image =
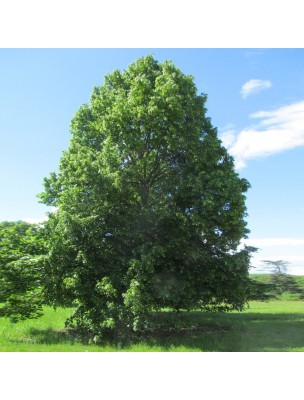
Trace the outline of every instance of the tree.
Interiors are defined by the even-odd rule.
[[[275,260],[277,261],[271,260],[263,260],[264,265],[271,268],[271,272],[275,275],[281,275],[286,273],[287,267],[289,263],[287,261],[281,260]]]
[[[159,63],[150,56],[140,58],[123,72],[117,70],[105,76],[104,85],[94,88],[89,105],[82,105],[71,121],[71,143],[61,159],[58,173],[53,173],[44,180],[45,190],[39,197],[43,203],[57,207],[57,211],[50,214],[46,225],[50,246],[45,294],[52,305],[69,305],[76,301],[78,306],[70,321],[98,336],[107,331],[130,328],[134,331],[148,326],[150,312],[166,307],[176,310],[198,308],[209,310],[242,310],[248,295],[248,270],[251,248],[238,249],[240,240],[247,236],[245,194],[250,184],[235,173],[233,160],[217,137],[217,131],[206,116],[206,94],[198,95],[192,76],[185,75],[171,62]]]
[[[269,268],[271,268],[271,275],[270,282],[273,286],[275,295],[279,296],[286,292],[287,293],[292,293],[297,294],[301,293],[301,289],[298,286],[293,276],[287,274],[287,269],[289,262],[282,260],[263,260],[263,263]]]
[[[29,224],[23,221],[15,222],[0,222],[0,229],[0,316],[5,317],[10,317],[13,322],[28,318],[35,318],[42,315],[43,292],[42,277],[42,268],[46,250],[44,237],[42,233],[42,229],[39,225]]]

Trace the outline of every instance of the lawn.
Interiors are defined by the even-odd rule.
[[[105,343],[99,346],[82,342],[70,331],[64,329],[64,321],[71,313],[71,309],[53,309],[46,307],[44,316],[36,320],[27,320],[13,324],[7,319],[0,319],[0,351],[5,352],[109,352],[123,351],[140,352],[178,351],[197,352],[289,352],[304,351],[304,301],[271,300],[267,302],[250,302],[249,307],[244,312],[216,313],[207,313],[196,311],[180,314],[180,320],[182,328],[162,330],[153,335],[149,334],[129,340],[117,340],[111,344]],[[172,313],[163,311],[158,317],[164,321],[170,320]]]

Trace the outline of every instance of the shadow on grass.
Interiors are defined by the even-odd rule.
[[[144,338],[141,342],[151,346],[162,347],[164,351],[171,351],[180,347],[191,350],[213,352],[225,352],[288,351],[292,351],[292,349],[300,349],[304,352],[304,318],[303,314],[265,314],[256,313],[236,314],[215,314],[189,313],[189,317],[197,322],[196,328],[190,329],[172,331],[167,337],[161,333],[156,335]]]
[[[30,328],[29,333],[30,337],[32,337],[35,343],[52,345],[65,343],[68,345],[72,345],[77,342],[77,338],[73,331],[65,329],[57,330],[52,328],[42,329]]]
[[[194,351],[219,352],[290,351],[294,349],[304,351],[304,314],[278,314],[246,313],[242,314],[226,313],[215,314],[198,312],[181,313],[180,326],[161,325],[155,332],[147,331],[136,335],[128,336],[121,334],[100,344],[110,346],[119,351],[128,350],[132,351],[132,346],[137,346],[137,351],[154,351],[153,349],[164,351]],[[77,342],[88,343],[80,338],[77,332],[72,330],[38,329],[31,328],[29,333],[35,343],[48,344],[63,344],[72,345]],[[173,316],[168,313],[162,313],[161,320],[165,321]]]

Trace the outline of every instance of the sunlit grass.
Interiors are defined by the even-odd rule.
[[[130,352],[173,352],[188,352],[193,351],[220,352],[281,351],[304,351],[304,301],[270,301],[268,302],[251,302],[250,307],[243,312],[219,313],[190,312],[181,314],[182,321],[187,328],[153,335],[138,337],[133,340],[123,341],[116,340],[112,343],[105,343],[98,346],[94,344],[83,343],[70,331],[64,329],[64,321],[71,313],[71,309],[57,309],[45,308],[44,316],[36,320],[27,320],[13,324],[7,319],[0,319],[0,350],[11,352],[98,352],[115,352],[119,351]],[[170,317],[170,313],[163,312],[162,317],[163,321]]]

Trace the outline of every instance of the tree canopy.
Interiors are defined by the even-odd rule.
[[[242,309],[248,296],[247,289],[250,248],[237,249],[241,239],[247,236],[245,196],[249,183],[235,172],[233,159],[222,145],[210,120],[206,115],[206,94],[198,94],[192,76],[184,75],[171,61],[157,62],[151,55],[138,59],[124,71],[117,70],[105,76],[103,85],[94,88],[89,104],[82,105],[71,121],[71,139],[69,147],[60,160],[59,171],[44,179],[45,191],[39,196],[43,203],[57,207],[57,211],[50,214],[45,228],[49,239],[49,251],[46,273],[45,296],[52,305],[68,305],[76,302],[78,306],[70,321],[98,336],[106,331],[129,327],[135,331],[148,325],[150,312],[166,307],[176,310],[198,308],[209,310]]]

